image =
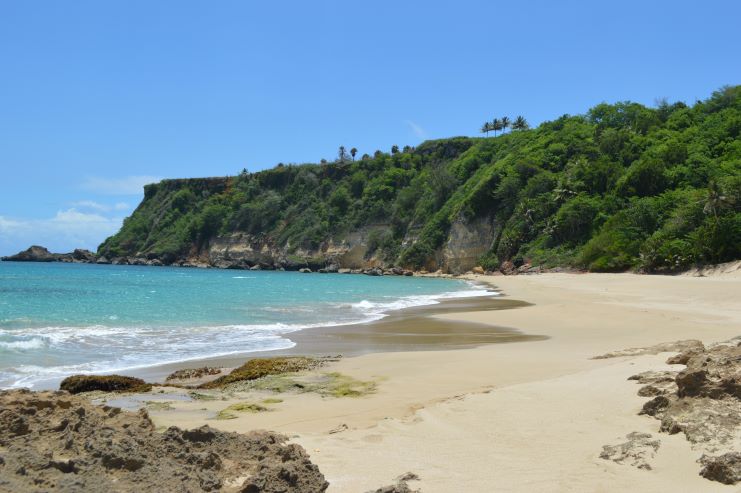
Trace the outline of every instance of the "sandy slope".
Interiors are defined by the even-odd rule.
[[[423,480],[409,485],[421,487],[424,493],[462,491],[734,491],[738,489],[710,482],[698,476],[697,456],[681,435],[658,434],[658,421],[636,414],[646,399],[637,396],[638,385],[625,379],[641,370],[667,368],[665,354],[595,360],[590,357],[615,350],[691,338],[712,342],[741,335],[741,278],[735,275],[662,277],[624,274],[550,274],[534,276],[478,278],[496,284],[507,296],[531,302],[535,305],[510,310],[445,314],[437,317],[481,322],[549,336],[543,341],[491,345],[464,350],[372,354],[344,359],[332,369],[363,379],[379,380],[379,393],[359,399],[324,399],[306,394],[288,398],[276,411],[212,424],[231,431],[261,427],[287,432],[309,452],[331,484],[329,492],[361,492],[385,484],[406,471],[416,472]],[[626,434],[635,431],[650,432],[662,442],[649,472],[598,458],[603,445],[620,443]],[[154,416],[161,424],[200,425],[188,412],[171,412]],[[350,429],[332,434],[327,433],[341,423]]]

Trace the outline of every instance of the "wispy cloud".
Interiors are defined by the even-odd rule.
[[[418,124],[410,120],[405,121],[406,124],[414,134],[417,137],[421,139],[427,139],[427,132]]]
[[[161,177],[143,175],[132,176],[110,179],[112,178],[89,177],[82,183],[81,187],[86,190],[100,194],[107,195],[136,195],[142,192],[144,185],[160,181]]]
[[[52,217],[45,219],[33,219],[11,218],[0,216],[0,247],[4,253],[13,253],[26,248],[33,243],[46,246],[53,251],[70,251],[75,248],[87,248],[93,250],[106,238],[116,232],[122,224],[123,217],[111,217],[98,213],[83,212],[75,208],[60,210]]]
[[[130,208],[129,204],[124,202],[119,202],[112,205],[100,203],[92,200],[79,200],[81,201],[76,201],[71,204],[74,208],[79,209],[84,209],[96,211],[103,213],[103,212],[118,211],[125,211]]]

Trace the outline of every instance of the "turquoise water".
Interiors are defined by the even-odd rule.
[[[49,263],[0,262],[0,388],[27,386],[72,374],[122,370],[212,356],[288,348],[294,346],[287,334],[303,328],[356,323],[382,318],[390,310],[435,303],[439,298],[485,295],[484,289],[459,280],[409,277],[379,277],[333,274],[303,274],[291,272],[254,271]]]

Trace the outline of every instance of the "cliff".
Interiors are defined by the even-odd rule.
[[[682,103],[662,104],[653,109],[634,103],[600,104],[583,115],[565,116],[530,130],[515,130],[490,138],[459,137],[425,142],[418,147],[352,158],[343,155],[333,163],[277,166],[273,169],[231,177],[167,180],[145,187],[145,198],[115,236],[107,239],[97,250],[104,261],[267,269],[409,268],[460,273],[476,267],[511,270],[523,265],[585,268],[597,271],[637,269],[652,272],[667,272],[695,265],[741,258],[741,87],[726,87],[691,107]]]

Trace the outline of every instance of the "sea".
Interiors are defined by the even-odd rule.
[[[69,375],[124,371],[202,358],[291,348],[294,344],[290,338],[291,332],[318,327],[357,324],[380,319],[395,310],[438,303],[445,298],[491,296],[493,292],[467,281],[441,278],[331,274],[306,274],[295,272],[251,271],[166,267],[52,263],[0,262],[0,388],[37,387],[43,382],[55,381]]]

